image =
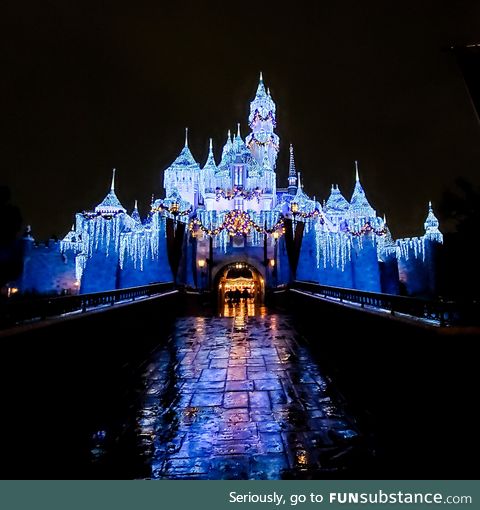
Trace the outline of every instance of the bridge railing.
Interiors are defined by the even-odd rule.
[[[51,317],[60,316],[69,313],[77,312],[81,313],[102,306],[114,305],[124,301],[133,301],[139,298],[157,295],[173,290],[174,286],[173,281],[164,283],[158,283],[142,286],[95,293],[83,294],[71,296],[61,296],[26,299],[10,300],[0,305],[0,328],[6,327],[32,320],[42,320]]]
[[[369,292],[351,289],[327,286],[305,281],[296,281],[292,283],[291,288],[300,290],[324,297],[344,302],[359,304],[362,308],[371,307],[389,311],[392,315],[401,314],[429,320],[437,321],[442,325],[480,325],[480,303],[474,302],[461,303],[457,302],[440,300],[432,300],[388,294]]]

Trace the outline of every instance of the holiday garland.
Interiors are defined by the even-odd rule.
[[[191,207],[183,211],[179,211],[178,204],[174,203],[169,207],[161,204],[157,206],[152,206],[151,211],[151,213],[156,213],[167,212],[177,217],[180,216],[180,217],[189,215],[192,211]]]
[[[274,135],[269,135],[268,139],[264,142],[260,141],[261,140],[256,139],[254,134],[252,134],[251,138],[248,144],[248,146],[250,149],[254,142],[257,146],[265,147],[271,145],[277,150],[279,150],[279,145],[275,143]]]
[[[381,229],[376,229],[372,226],[370,222],[366,222],[359,230],[353,230],[348,227],[348,224],[345,228],[345,232],[350,234],[355,237],[359,237],[361,236],[372,232],[377,235],[380,236],[386,235],[387,231],[386,227],[382,227]]]
[[[82,213],[83,217],[87,220],[91,220],[96,218],[101,217],[107,220],[115,219],[115,218],[121,214],[126,214],[122,211],[121,211],[110,213],[98,211],[83,211]]]
[[[269,111],[266,117],[264,117],[259,113],[258,109],[256,109],[254,115],[254,116],[250,124],[251,128],[255,122],[260,121],[266,121],[270,120],[272,123],[273,127],[276,127],[276,121],[275,116],[274,116],[272,111]]]
[[[216,189],[216,201],[220,201],[220,198],[224,198],[228,200],[231,200],[236,197],[241,197],[247,200],[251,200],[255,198],[259,201],[262,194],[262,190],[258,187],[251,191],[247,191],[239,188],[235,186],[231,191],[226,191],[218,187]]]
[[[251,229],[253,229],[260,233],[267,234],[274,234],[276,231],[278,235],[282,235],[284,232],[284,221],[282,216],[279,219],[272,228],[268,229],[259,225],[253,221],[247,212],[236,209],[227,213],[222,224],[213,229],[210,229],[203,224],[200,219],[196,218],[191,221],[189,227],[190,232],[193,232],[198,229],[210,236],[217,235],[224,230],[227,230],[230,236],[241,235],[247,235]]]

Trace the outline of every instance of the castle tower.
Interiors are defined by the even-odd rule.
[[[115,177],[116,169],[114,168],[112,172],[112,176],[111,187],[109,192],[106,196],[102,202],[95,207],[95,212],[103,214],[111,214],[126,213],[126,209],[122,206],[115,193]]]
[[[164,186],[166,193],[168,199],[174,191],[178,190],[182,198],[192,205],[197,205],[199,184],[200,167],[194,158],[188,146],[188,128],[186,128],[185,135],[185,143],[183,148],[180,153],[170,167],[165,170],[164,175]]]
[[[269,170],[275,170],[277,156],[279,148],[279,137],[273,132],[276,125],[276,106],[270,94],[270,90],[266,91],[263,80],[262,73],[260,73],[260,78],[255,97],[250,105],[249,125],[252,131],[246,138],[246,143],[259,165]]]
[[[358,162],[355,160],[356,181],[352,197],[350,201],[349,216],[353,219],[357,219],[361,218],[367,220],[375,219],[376,213],[369,203],[366,197],[365,192],[360,182],[358,166]]]
[[[288,188],[288,194],[295,196],[297,192],[297,173],[295,165],[294,156],[293,146],[294,145],[290,144],[290,161],[289,165]]]
[[[425,236],[427,239],[441,243],[443,243],[443,236],[439,229],[439,222],[433,211],[431,200],[428,206],[428,214],[424,224],[425,232]]]

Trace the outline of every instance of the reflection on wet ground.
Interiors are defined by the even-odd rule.
[[[267,310],[265,306],[260,304],[257,304],[253,298],[249,298],[245,299],[242,299],[238,302],[234,302],[226,300],[224,304],[220,308],[220,316],[227,317],[245,317],[243,316],[251,317],[256,316],[265,317],[267,313]]]
[[[353,418],[346,413],[345,404],[322,373],[305,343],[297,335],[288,316],[265,314],[251,315],[247,304],[234,308],[233,317],[186,317],[177,319],[174,331],[168,342],[153,353],[142,376],[143,387],[136,421],[141,455],[149,468],[142,476],[160,479],[251,479],[318,478],[329,476],[344,476],[362,463],[365,456],[364,442]]]

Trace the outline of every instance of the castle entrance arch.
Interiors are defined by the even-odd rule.
[[[261,304],[264,302],[265,288],[265,283],[264,279],[258,270],[252,265],[246,262],[233,262],[226,265],[218,271],[215,278],[214,287],[217,293],[219,306],[223,306],[225,304],[243,302],[254,304]]]

